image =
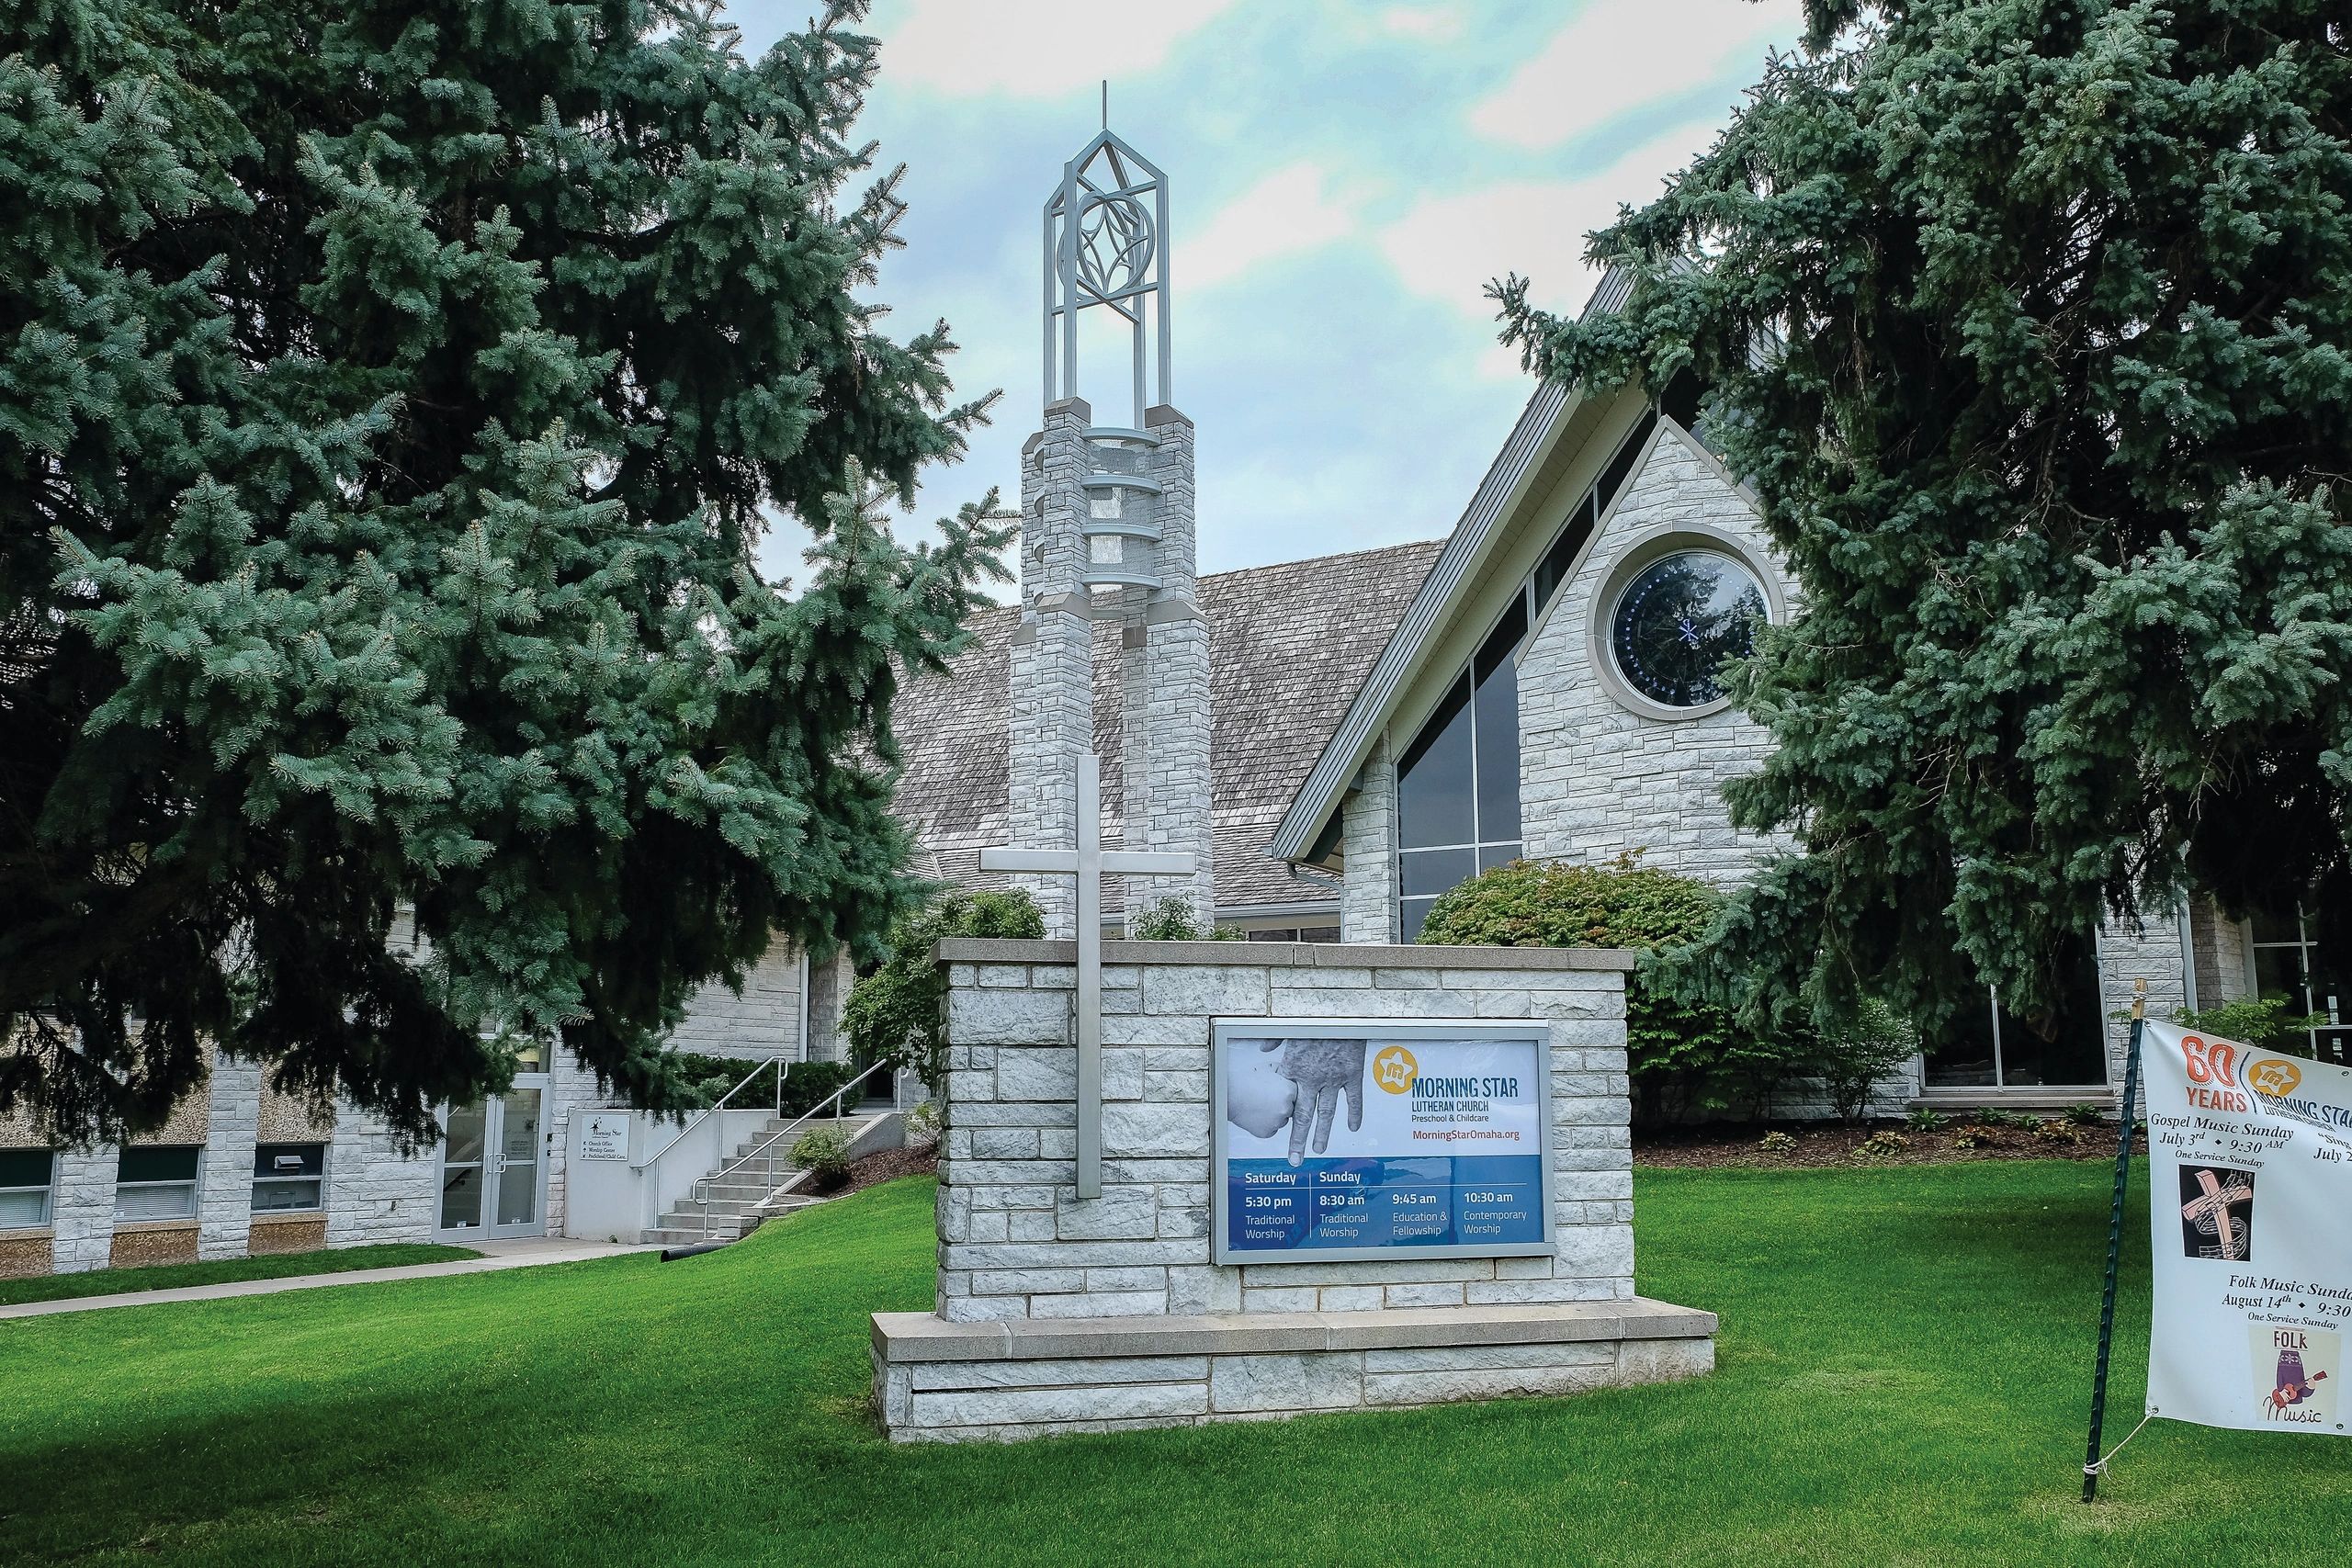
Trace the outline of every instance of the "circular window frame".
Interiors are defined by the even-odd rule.
[[[1641,717],[1665,722],[1681,722],[1711,716],[1733,705],[1728,694],[1701,705],[1679,708],[1661,703],[1637,690],[1620,671],[1611,631],[1622,596],[1641,573],[1662,558],[1691,550],[1726,556],[1747,572],[1762,590],[1767,624],[1783,624],[1784,603],[1777,574],[1747,542],[1725,531],[1703,525],[1677,523],[1634,539],[1612,563],[1596,596],[1588,626],[1589,656],[1605,691],[1619,705]]]

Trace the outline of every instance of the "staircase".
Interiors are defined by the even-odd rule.
[[[821,1201],[793,1190],[805,1173],[789,1159],[789,1143],[776,1137],[793,1123],[787,1119],[772,1117],[738,1147],[719,1169],[696,1180],[689,1195],[658,1217],[658,1224],[640,1233],[642,1242],[665,1246],[730,1243],[754,1231],[765,1219]],[[836,1128],[852,1142],[888,1111],[888,1107],[869,1111],[854,1111],[837,1121],[828,1117],[805,1122],[802,1131],[816,1127]]]

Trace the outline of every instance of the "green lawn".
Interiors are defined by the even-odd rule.
[[[451,1261],[481,1257],[480,1252],[468,1247],[421,1244],[387,1244],[141,1268],[113,1269],[0,1281],[0,1305]]]
[[[2343,1562],[2352,1504],[2352,1449],[2339,1440],[2153,1425],[2126,1452],[2096,1510],[2075,1502],[2108,1172],[2092,1162],[1844,1171],[1644,1172],[1637,1180],[1643,1291],[1722,1312],[1721,1370],[1698,1382],[1579,1397],[983,1448],[890,1450],[866,1421],[866,1312],[928,1303],[931,1184],[902,1180],[765,1229],[738,1248],[673,1265],[641,1255],[580,1265],[0,1324],[0,1562],[639,1564],[669,1563],[1393,1562],[2007,1564]],[[2121,1317],[2117,1436],[2137,1419],[2146,1323],[2144,1211],[2138,1213]]]

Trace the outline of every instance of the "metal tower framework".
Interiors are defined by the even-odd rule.
[[[1161,171],[1106,128],[1065,165],[1062,181],[1044,208],[1044,400],[1047,404],[1077,395],[1079,317],[1087,308],[1105,307],[1128,321],[1132,333],[1132,427],[1142,428],[1148,407],[1172,405],[1168,251],[1169,182]],[[1147,397],[1148,378],[1156,396]]]

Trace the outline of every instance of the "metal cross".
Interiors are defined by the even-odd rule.
[[[1078,756],[1076,850],[1041,850],[996,847],[981,849],[978,866],[984,871],[1070,874],[1076,877],[1076,1185],[1078,1198],[1091,1200],[1101,1196],[1101,875],[1191,874],[1198,864],[1193,852],[1104,852],[1101,837],[1099,757],[1090,750]]]

